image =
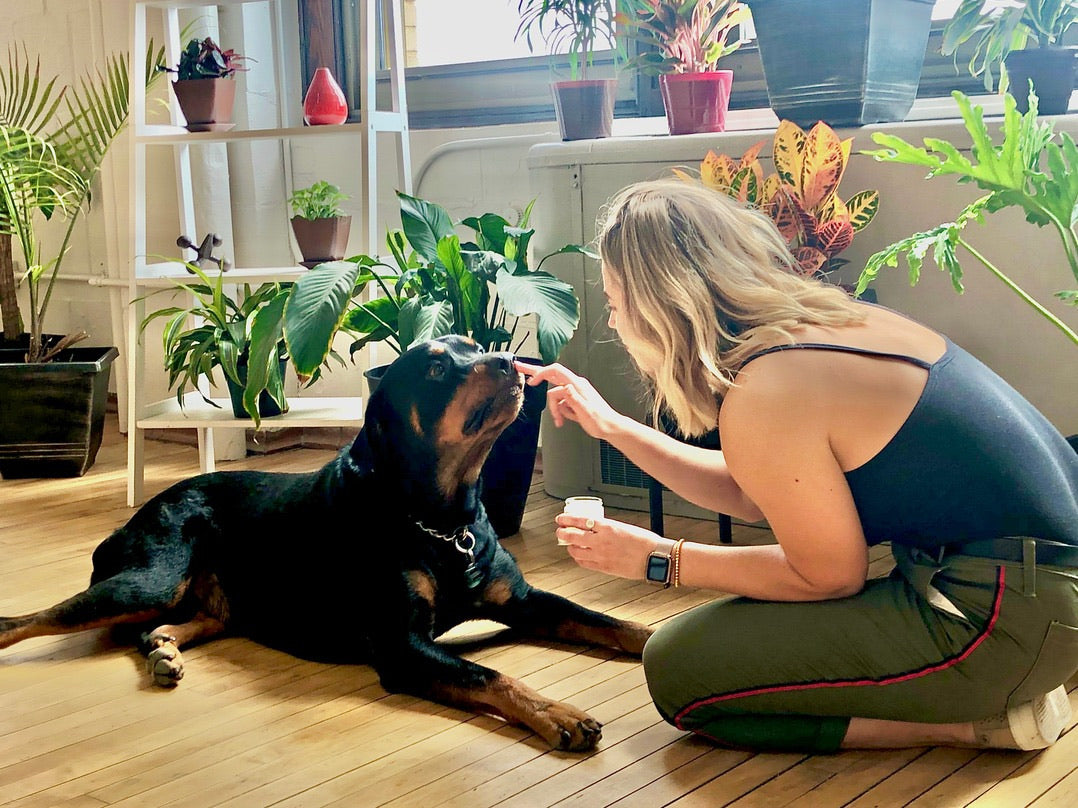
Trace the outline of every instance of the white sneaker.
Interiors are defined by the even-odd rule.
[[[975,722],[974,727],[979,742],[986,747],[1018,749],[1027,751],[1046,748],[1055,742],[1072,719],[1072,712],[1066,688],[1062,685],[1050,692],[1010,708],[1006,712]]]

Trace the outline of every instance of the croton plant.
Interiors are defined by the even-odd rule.
[[[777,128],[773,142],[773,160],[776,172],[765,177],[759,156],[767,141],[760,141],[751,147],[738,159],[709,150],[700,167],[700,178],[703,183],[762,210],[770,216],[786,239],[802,273],[824,276],[847,262],[836,257],[851,244],[855,234],[870,223],[878,210],[879,194],[878,190],[864,190],[843,201],[838,192],[851,150],[852,138],[842,140],[825,122],[819,122],[807,133],[792,121],[782,120]],[[680,177],[689,178],[684,171],[675,171]]]

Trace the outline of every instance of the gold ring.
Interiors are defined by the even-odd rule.
[[[585,523],[585,528],[590,531],[594,531],[595,520],[591,518],[588,518]]]

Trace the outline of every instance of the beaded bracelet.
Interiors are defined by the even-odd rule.
[[[680,585],[680,556],[682,547],[684,540],[679,538],[675,543],[671,551],[671,562],[672,568],[671,581],[671,585],[676,588]]]

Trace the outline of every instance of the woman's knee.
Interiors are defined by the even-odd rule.
[[[645,645],[642,656],[642,662],[646,680],[652,699],[663,718],[673,724],[674,717],[684,705],[699,697],[699,693],[688,692],[690,686],[688,680],[695,653],[691,648],[686,648],[687,641],[674,623],[667,623],[654,632]]]

